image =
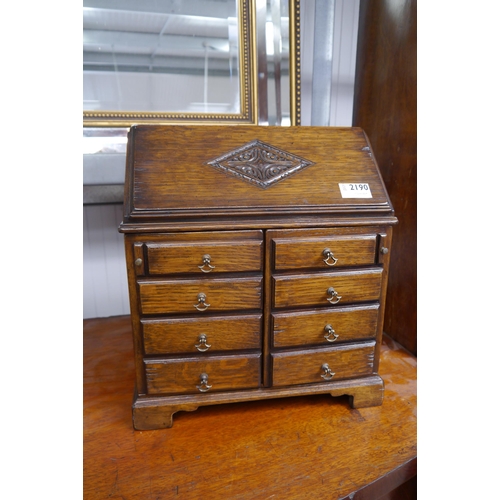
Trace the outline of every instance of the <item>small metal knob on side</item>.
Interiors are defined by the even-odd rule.
[[[385,255],[386,254],[390,251],[389,250],[387,247],[381,247],[380,249],[380,253]]]
[[[138,267],[142,265],[143,261],[141,258],[137,258],[134,263],[136,263],[134,264]]]

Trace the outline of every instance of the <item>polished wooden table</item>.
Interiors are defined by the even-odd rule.
[[[384,337],[381,353],[380,374],[385,382],[385,398],[382,406],[355,410],[350,408],[347,397],[333,398],[329,394],[200,407],[197,411],[175,413],[173,428],[150,431],[133,431],[131,410],[134,380],[133,349],[130,316],[84,320],[84,499],[269,499],[396,499],[416,498],[416,359],[388,337]]]

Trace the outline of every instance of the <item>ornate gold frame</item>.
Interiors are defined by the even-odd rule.
[[[301,90],[300,67],[300,0],[289,0],[290,31],[289,35],[290,45],[289,49],[290,51],[290,112],[291,126],[296,126],[301,124]]]
[[[259,120],[258,111],[258,87],[256,33],[256,0],[239,0],[239,11],[240,15],[239,32],[241,42],[239,47],[240,53],[240,84],[241,114],[179,113],[175,112],[95,111],[83,111],[83,127],[128,127],[134,124],[158,124],[162,123],[177,124],[258,124]],[[289,0],[290,26],[290,101],[291,125],[300,125],[300,0]]]

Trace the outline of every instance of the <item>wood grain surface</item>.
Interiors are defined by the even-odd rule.
[[[252,214],[268,215],[272,213],[326,213],[351,211],[354,205],[357,211],[392,213],[392,209],[363,129],[347,127],[274,127],[240,126],[236,127],[218,126],[131,126],[128,142],[129,156],[127,164],[128,188],[131,205],[126,204],[126,217],[162,217],[181,216],[194,217],[214,215],[229,216]],[[265,189],[210,166],[209,162],[256,140],[314,163],[288,177],[285,182],[281,181]],[[352,184],[367,183],[373,197],[352,199],[343,197],[339,187],[340,183]]]
[[[324,306],[362,301],[373,301],[379,299],[381,292],[382,268],[373,268],[360,271],[338,271],[312,274],[292,275],[273,275],[274,287],[273,307],[278,308],[306,306]],[[331,286],[338,293],[332,303],[327,300],[333,297],[326,292]]]
[[[324,376],[328,376],[327,380],[338,380],[365,376],[373,373],[373,362],[375,346],[375,341],[364,343],[345,344],[326,348],[272,353],[272,364],[273,368],[272,377],[273,386],[289,386],[295,384],[320,383]],[[326,362],[330,370],[326,373],[322,368]]]
[[[196,317],[141,319],[141,323],[144,339],[144,346],[145,354],[154,354],[197,353],[205,349],[207,353],[236,350],[251,349],[261,349],[261,330],[262,314],[247,315],[216,317]],[[205,335],[206,340],[205,344],[200,344],[200,335]]]
[[[311,311],[283,312],[276,312],[272,314],[273,331],[271,336],[272,346],[277,348],[306,345],[330,345],[334,342],[338,344],[346,341],[373,338],[375,335],[380,306],[376,303],[359,306],[339,306],[328,309],[318,309]],[[334,332],[329,334],[329,330],[325,329],[328,324]]]
[[[384,324],[386,332],[412,353],[417,355],[417,0],[396,0],[389,2],[381,2],[377,0],[361,0],[360,6],[353,116],[353,125],[362,127],[368,135],[388,192],[400,222],[395,228]]]
[[[260,364],[261,352],[257,353],[219,356],[215,355],[174,359],[148,359],[144,361],[145,365],[148,394],[152,395],[159,394],[200,394],[199,386],[205,392],[214,392],[227,390],[259,388],[260,382]],[[207,376],[207,382],[204,386],[200,383],[202,373]]]
[[[184,241],[176,244],[168,243],[146,243],[148,259],[149,274],[205,273],[238,272],[262,270],[262,241],[201,242],[196,243]],[[208,256],[208,262],[204,262],[205,256]]]
[[[341,236],[326,238],[322,237],[314,238],[277,239],[273,240],[274,246],[274,270],[284,270],[308,268],[324,269],[371,264],[375,263],[376,235]],[[323,252],[328,249],[334,257],[328,258]]]
[[[200,407],[196,412],[177,412],[174,428],[150,431],[133,431],[131,408],[135,374],[130,316],[84,320],[84,496],[85,500],[104,499],[303,499],[375,499],[387,494],[416,475],[416,359],[386,337],[382,346],[379,372],[385,382],[385,398],[382,406],[352,410],[346,398],[332,398],[328,395],[304,396],[281,399]]]
[[[240,277],[238,278],[221,278],[197,279],[142,281],[138,283],[142,310],[143,314],[197,313],[195,305],[200,304],[201,309],[200,313],[205,312],[260,309],[262,299],[262,277]],[[201,292],[207,296],[203,304],[198,303],[198,296]]]

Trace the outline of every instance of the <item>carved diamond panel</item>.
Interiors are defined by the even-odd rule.
[[[257,140],[255,140],[235,150],[234,150],[206,163],[228,174],[239,178],[265,189],[272,185],[277,183],[305,168],[315,163]]]

